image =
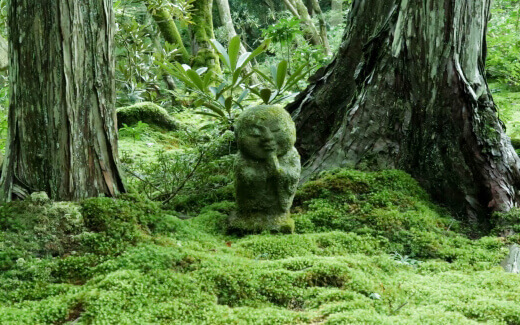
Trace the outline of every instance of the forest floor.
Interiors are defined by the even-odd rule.
[[[505,273],[499,264],[508,253],[508,244],[520,241],[520,236],[502,238],[498,229],[476,240],[466,235],[474,232],[431,201],[423,189],[406,173],[398,171],[365,172],[341,169],[322,174],[299,189],[292,209],[297,231],[293,235],[261,234],[240,237],[226,233],[226,219],[234,208],[228,168],[232,155],[205,162],[204,173],[220,170],[220,175],[198,176],[166,209],[144,197],[160,195],[163,188],[149,188],[142,184],[139,193],[128,194],[119,199],[95,198],[78,203],[50,202],[40,193],[25,201],[0,206],[0,324],[480,324],[520,324],[520,298],[519,275]],[[197,159],[198,152],[191,152],[194,140],[181,135],[184,131],[170,132],[144,127],[122,137],[120,145],[125,165],[134,166],[137,176],[144,178],[151,168],[166,182],[190,173],[188,165]],[[519,118],[520,93],[513,93],[492,85],[501,115],[513,137]],[[184,166],[172,165],[169,159],[192,154]],[[520,220],[520,212],[514,211],[496,218]],[[200,123],[178,113],[177,118],[187,125]],[[221,186],[216,191],[200,186],[219,182]]]

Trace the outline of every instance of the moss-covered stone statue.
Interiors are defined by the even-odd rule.
[[[231,229],[252,232],[270,230],[287,233],[294,231],[294,222],[290,215],[290,210],[299,180],[301,170],[300,157],[294,146],[296,138],[295,126],[290,116],[281,106],[257,106],[246,111],[237,119],[235,132],[239,149],[236,166],[235,177],[235,184],[237,207],[237,212],[231,216],[229,221]]]

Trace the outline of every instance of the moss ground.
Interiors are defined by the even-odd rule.
[[[228,157],[225,164],[213,159],[202,171],[220,179],[209,183],[203,176],[193,187],[211,184],[196,193],[188,192],[180,199],[183,212],[195,217],[183,221],[175,210],[167,210],[137,194],[129,194],[118,199],[96,198],[77,203],[54,203],[37,196],[30,200],[0,206],[0,324],[482,324],[520,324],[520,276],[506,273],[498,265],[507,253],[507,245],[514,242],[520,243],[520,236],[505,239],[498,236],[507,227],[519,230],[520,211],[495,216],[496,232],[479,239],[471,239],[465,234],[471,232],[441,208],[432,203],[427,195],[409,175],[395,170],[370,173],[341,169],[325,173],[301,187],[296,196],[292,212],[296,225],[296,233],[291,235],[265,233],[240,237],[228,234],[224,226],[228,216],[235,207],[226,184],[222,195],[210,195],[213,184],[230,182],[229,177],[215,174],[215,170],[231,168]],[[153,127],[144,127],[136,139],[135,134],[123,136],[120,142],[121,151],[127,151],[124,164],[154,164],[154,151],[180,152],[189,150],[201,139],[189,124],[201,124],[181,114],[175,118],[187,128],[170,133]],[[515,93],[499,92],[494,96],[501,107],[501,114],[511,126],[517,119],[513,108],[518,104]]]
[[[105,198],[90,199],[78,204],[49,202],[37,200],[9,204],[0,208],[2,244],[0,286],[0,323],[6,324],[348,324],[520,324],[520,294],[518,275],[507,274],[497,265],[507,252],[503,238],[492,236],[470,241],[463,233],[464,228],[441,209],[430,203],[426,194],[408,174],[397,171],[370,173],[337,169],[307,184],[299,191],[294,211],[299,234],[287,235],[260,234],[241,237],[227,235],[222,225],[235,204],[227,201],[217,202],[204,208],[195,219],[182,220],[137,195],[127,195],[117,200]]]

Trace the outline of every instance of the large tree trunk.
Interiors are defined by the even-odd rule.
[[[452,1],[430,0],[419,1],[397,0],[354,0],[348,19],[343,42],[335,59],[288,108],[295,118],[299,135],[299,150],[307,163],[305,172],[307,176],[318,171],[343,166],[372,169],[393,168],[404,169],[417,178],[433,197],[474,222],[486,222],[486,218],[492,210],[508,210],[519,202],[516,190],[520,184],[519,159],[512,147],[497,114],[484,74],[486,25],[488,20],[490,0],[478,1],[456,0]]]
[[[22,197],[31,192],[44,191],[54,200],[72,200],[101,195],[114,196],[125,190],[118,164],[115,101],[113,46],[114,18],[111,0],[92,0],[86,1],[64,0],[11,0],[8,8],[10,73],[9,134],[0,187],[0,196],[4,202],[16,196]]]
[[[219,75],[221,71],[218,56],[213,49],[210,43],[210,40],[215,38],[214,34],[213,25],[212,9],[213,7],[213,0],[195,0],[193,3],[193,24],[190,25],[190,34],[192,42],[192,52],[194,56],[193,67],[206,67],[214,73]]]

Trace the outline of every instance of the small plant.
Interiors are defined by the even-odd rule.
[[[254,69],[257,73],[266,83],[275,89],[267,88],[250,87],[250,90],[256,95],[262,99],[265,104],[277,104],[288,98],[294,96],[294,94],[287,94],[288,91],[297,85],[298,82],[304,78],[308,70],[306,69],[306,64],[300,65],[292,75],[288,76],[287,72],[288,68],[288,63],[286,60],[282,60],[278,65],[272,65],[270,68],[270,73],[266,74],[258,69]]]
[[[285,46],[286,57],[288,62],[290,61],[291,53],[291,47],[293,42],[297,35],[302,34],[300,27],[301,21],[293,16],[292,18],[281,19],[277,24],[274,24],[265,29],[262,30],[262,37],[271,39],[275,43],[279,43],[281,52],[283,52]]]
[[[159,63],[166,71],[179,80],[191,91],[197,96],[195,106],[203,107],[206,109],[197,111],[198,114],[210,116],[215,118],[223,125],[225,129],[231,129],[234,122],[236,111],[244,108],[242,103],[248,95],[249,91],[245,85],[251,73],[245,74],[245,69],[251,60],[263,52],[269,44],[269,40],[264,42],[252,52],[247,52],[241,55],[239,54],[240,40],[239,36],[236,36],[230,40],[228,49],[225,49],[217,40],[212,40],[212,44],[222,61],[226,69],[224,75],[220,76],[213,76],[205,67],[194,70],[189,66],[178,63]]]
[[[145,132],[148,127],[148,124],[140,121],[139,120],[137,124],[136,125],[132,127],[128,125],[123,123],[123,127],[119,129],[119,134],[122,136],[128,136],[132,138],[133,138],[134,142],[141,139],[141,137]]]
[[[415,267],[422,263],[424,262],[414,259],[407,255],[402,255],[397,252],[393,252],[392,255],[391,255],[394,260],[401,264]]]

